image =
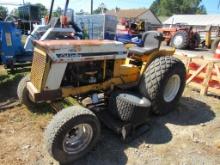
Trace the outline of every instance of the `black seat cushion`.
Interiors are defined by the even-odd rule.
[[[132,54],[139,55],[150,54],[155,51],[159,49],[158,48],[148,47],[134,47],[129,49],[129,53],[134,53]]]

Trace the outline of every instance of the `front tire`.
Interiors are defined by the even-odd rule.
[[[99,121],[94,113],[87,109],[81,106],[73,106],[65,109],[57,113],[49,124],[45,131],[45,141],[46,147],[51,156],[58,161],[65,164],[70,163],[77,159],[81,158],[83,156],[92,149],[92,148],[96,143],[99,138],[100,134],[100,125]]]
[[[18,85],[17,90],[17,95],[20,102],[21,103],[28,107],[29,108],[34,108],[36,106],[36,102],[35,104],[31,99],[30,100],[29,93],[26,86],[28,81],[30,81],[30,76],[29,74],[27,75],[21,79]]]
[[[162,56],[164,57],[159,57],[154,60],[149,66],[144,73],[140,82],[139,87],[140,93],[152,101],[152,112],[155,114],[159,115],[163,115],[173,111],[178,101],[182,94],[185,87],[185,80],[186,72],[184,64],[178,59],[174,57],[170,56]]]

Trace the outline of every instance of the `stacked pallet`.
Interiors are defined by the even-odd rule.
[[[187,70],[187,77],[186,84],[191,87],[199,90],[201,95],[206,95],[207,93],[211,93],[215,95],[220,96],[220,57],[218,54],[214,54],[214,56],[213,57],[209,57],[205,56],[192,54],[188,53],[187,54],[183,53],[176,53],[175,55],[184,62]],[[219,49],[216,53],[220,52]]]

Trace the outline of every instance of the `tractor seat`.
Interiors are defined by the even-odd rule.
[[[129,53],[132,53],[138,55],[150,54],[155,51],[159,49],[157,48],[143,47],[144,48],[140,47],[134,47],[129,49]]]
[[[143,47],[134,47],[129,49],[129,53],[137,55],[141,56],[140,55],[152,54],[151,53],[157,50],[159,50],[161,42],[162,42],[163,38],[163,37],[162,33],[155,31],[150,31],[143,33],[142,37],[143,43]]]

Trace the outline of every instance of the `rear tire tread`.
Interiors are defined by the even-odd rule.
[[[172,42],[172,46],[178,49],[186,49],[187,48],[189,44],[188,45],[189,41],[189,37],[187,32],[183,31],[179,31],[177,32],[176,32],[172,39],[171,44]],[[182,38],[183,40],[181,45],[177,46],[175,45],[173,41],[175,40],[173,39],[177,36],[182,36]]]
[[[165,107],[161,107],[160,102],[161,96],[161,90],[163,87],[165,82],[164,82],[166,78],[173,69],[174,71],[177,67],[181,68],[182,84],[179,90],[177,98],[178,99],[181,95],[184,89],[185,85],[185,67],[183,63],[178,59],[171,56],[162,56],[164,57],[159,57],[152,62],[145,72],[140,82],[139,87],[140,93],[147,98],[151,99],[152,105],[152,112],[159,115],[165,114],[168,112],[164,112],[160,109],[162,109]],[[175,102],[172,104],[176,104]]]

